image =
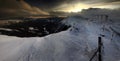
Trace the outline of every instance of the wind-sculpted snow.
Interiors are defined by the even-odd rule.
[[[1,35],[0,38],[0,61],[89,61],[90,59],[93,55],[97,49],[98,44],[98,37],[100,36],[102,37],[103,47],[104,47],[103,49],[102,56],[104,61],[120,61],[120,41],[120,35],[118,34],[120,29],[119,30],[119,26],[112,24],[110,24],[111,22],[102,23],[104,22],[97,23],[99,22],[95,21],[94,22],[81,16],[75,16],[68,18],[63,21],[64,24],[72,26],[67,31],[63,31],[59,33],[53,34],[43,37],[25,38],[21,38],[6,36]],[[93,61],[97,61],[97,55],[93,60]]]

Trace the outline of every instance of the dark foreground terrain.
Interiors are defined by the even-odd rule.
[[[61,21],[65,18],[53,17],[51,18],[39,18],[37,19],[27,18],[23,20],[19,21],[16,20],[12,21],[6,21],[8,22],[4,21],[3,20],[4,26],[2,23],[1,25],[3,26],[0,26],[0,34],[12,36],[23,37],[40,37],[45,36],[50,34],[55,33],[66,30],[70,27],[68,26],[67,26],[61,23]]]

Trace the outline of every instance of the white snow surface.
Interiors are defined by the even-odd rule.
[[[40,37],[22,38],[14,37],[10,36],[0,35],[0,61],[89,61],[90,59],[93,55],[97,49],[98,47],[98,37],[100,36],[102,37],[103,47],[102,55],[103,61],[120,61],[120,27],[118,21],[117,23],[115,22],[111,24],[111,22],[110,21],[102,22],[95,20],[97,21],[90,21],[87,19],[81,16],[73,16],[71,17],[66,19],[62,22],[72,27],[68,29],[68,30],[53,34],[44,37]],[[93,61],[97,61],[97,57],[96,56],[94,60],[93,58]],[[105,36],[103,38],[101,35],[101,34]]]

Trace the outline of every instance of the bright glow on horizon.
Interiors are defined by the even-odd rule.
[[[80,4],[75,4],[73,7],[69,8],[68,12],[69,11],[74,12],[79,12],[83,10],[81,9],[87,9],[91,6],[88,5],[79,3]]]
[[[62,10],[59,10],[59,11],[63,11],[63,12],[80,12],[82,9],[86,9],[89,8],[89,6],[85,4],[81,4],[80,2],[79,4],[70,5],[69,7],[68,6],[64,8]],[[58,10],[57,11],[58,11]]]
[[[115,9],[116,7],[116,5],[112,5],[110,4],[106,5],[101,3],[100,5],[98,4],[87,4],[79,3],[75,3],[77,4],[72,4],[68,5],[70,4],[66,5],[62,5],[63,8],[56,10],[56,11],[69,12],[69,13],[74,12],[81,12],[82,10],[82,9],[95,8],[102,8]]]

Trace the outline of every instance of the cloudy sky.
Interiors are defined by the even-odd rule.
[[[81,9],[94,8],[108,8],[113,9],[120,8],[120,0],[0,0],[0,16],[4,16],[15,15],[51,15],[48,13],[53,11],[54,12],[77,12],[83,10]]]

